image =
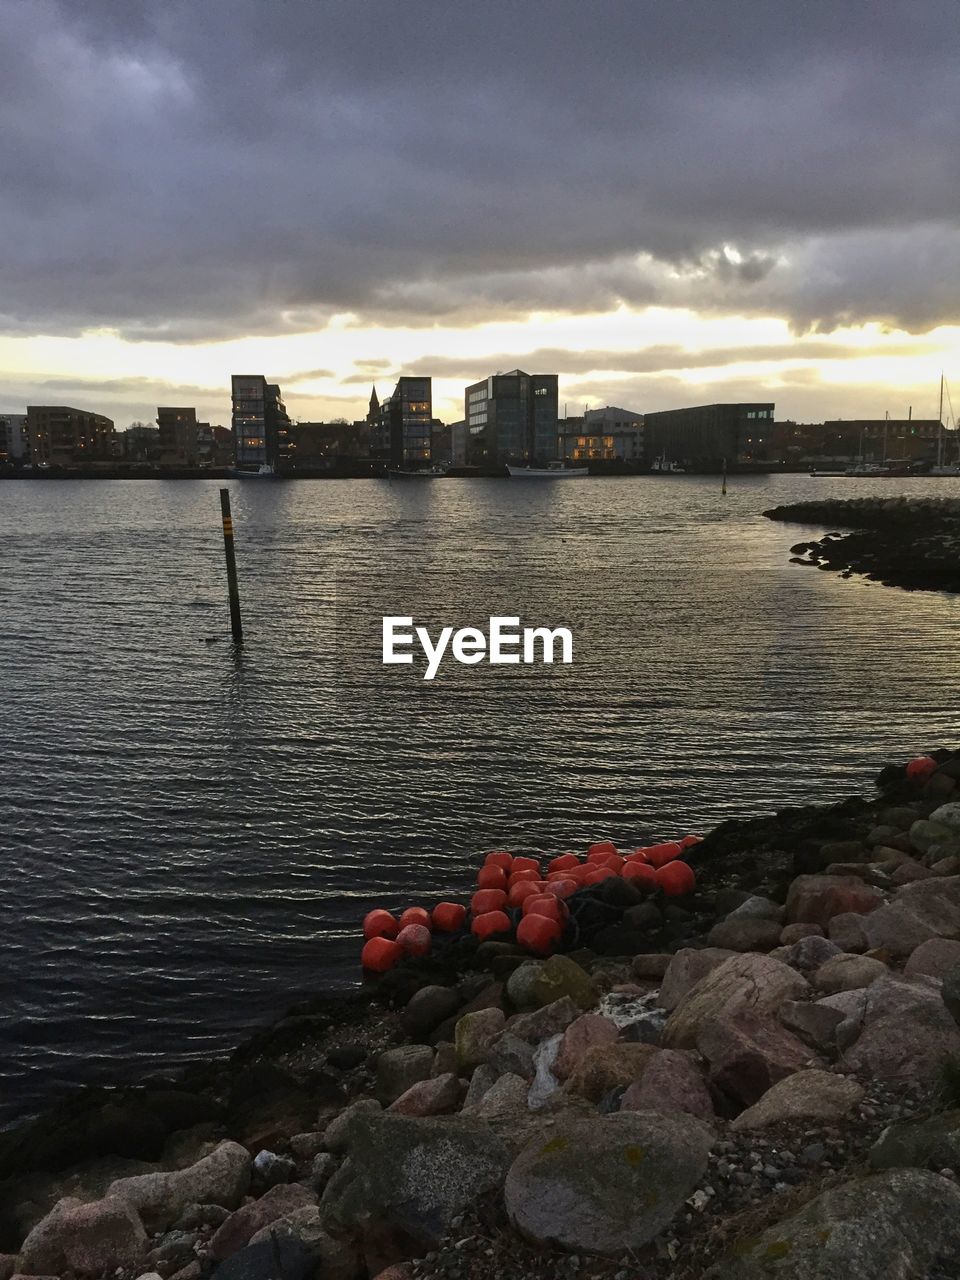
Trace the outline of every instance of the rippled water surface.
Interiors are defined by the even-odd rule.
[[[400,905],[465,890],[480,851],[502,844],[558,851],[604,835],[626,843],[810,799],[833,799],[868,786],[881,763],[927,746],[955,742],[955,696],[960,615],[957,597],[900,591],[788,564],[788,547],[809,531],[761,519],[763,508],[809,495],[911,492],[910,482],[826,480],[797,477],[734,479],[725,500],[713,478],[671,477],[552,483],[505,481],[232,483],[246,635],[241,655],[229,644],[217,482],[12,482],[0,484],[0,761],[0,932],[4,977],[0,1021],[4,1118],[28,1111],[69,1083],[124,1077],[224,1047],[305,991],[357,981],[358,921],[370,904]],[[572,667],[450,667],[427,685],[419,668],[381,668],[371,654],[383,611],[460,626],[503,611],[532,624],[569,624],[576,640]],[[958,492],[956,481],[911,482],[915,493]]]

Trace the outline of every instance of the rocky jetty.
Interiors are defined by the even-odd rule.
[[[133,1088],[84,1090],[0,1139],[0,1277],[53,1276],[89,1280],[442,1280],[763,1280],[886,1280],[960,1276],[960,753],[939,751],[880,773],[876,794],[720,826],[690,851],[697,891],[672,899],[651,883],[613,878],[582,888],[570,899],[578,924],[575,949],[535,959],[516,944],[458,936],[422,960],[409,959],[348,998],[306,1001],[223,1060]]]
[[[765,517],[775,520],[853,530],[848,533],[830,533],[819,539],[802,542],[791,548],[793,563],[835,571],[847,578],[857,573],[884,583],[911,589],[960,591],[960,499],[874,498],[823,500],[783,505],[763,512]]]

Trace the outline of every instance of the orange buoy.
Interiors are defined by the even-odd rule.
[[[521,920],[517,929],[517,942],[536,954],[550,954],[563,933],[559,921],[532,912]]]
[[[508,905],[514,908],[520,906],[525,899],[532,895],[538,895],[541,891],[540,882],[530,880],[520,880],[511,884],[507,897]]]
[[[656,870],[647,863],[628,861],[622,873],[624,879],[628,879],[642,887],[648,886],[651,891],[657,887],[658,883]]]
[[[514,857],[511,870],[515,873],[523,871],[534,871],[539,879],[540,873],[540,864],[538,860],[528,856]]]
[[[625,859],[617,854],[599,854],[590,865],[609,866],[615,873],[619,873],[623,867]]]
[[[590,885],[602,882],[604,880],[618,875],[612,868],[604,864],[595,863],[591,865],[583,876],[581,883],[585,885]]]
[[[501,910],[506,906],[508,898],[507,892],[502,889],[482,889],[475,892],[471,900],[470,910],[474,916],[483,914],[490,911]]]
[[[431,926],[431,920],[430,913],[421,907],[410,907],[401,914],[399,921],[399,926],[401,930],[410,925],[421,925],[429,930]]]
[[[914,758],[906,766],[906,777],[913,780],[924,780],[937,770],[937,761],[932,757],[927,755]]]
[[[566,871],[580,865],[580,860],[575,853],[569,852],[554,858],[548,865],[548,872]]]
[[[568,897],[575,892],[579,886],[577,881],[568,875],[567,877],[548,880],[547,884],[544,889],[544,894],[552,894],[559,898],[564,899]]]
[[[482,941],[497,934],[509,933],[511,929],[511,923],[509,917],[501,910],[495,910],[474,917],[470,931]]]
[[[466,909],[462,904],[447,902],[443,902],[436,905],[431,914],[431,919],[434,929],[443,932],[455,932],[462,928],[466,917]]]
[[[507,889],[507,874],[502,867],[495,865],[484,865],[477,874],[477,886],[481,889]]]
[[[703,841],[704,838],[700,835],[689,834],[680,841],[681,852]]]
[[[508,873],[514,860],[513,855],[508,852],[501,851],[497,851],[486,854],[484,865],[491,865],[498,866]]]
[[[587,857],[588,861],[594,861],[598,855],[605,854],[611,854],[618,855],[619,851],[616,846],[612,841],[607,840],[593,843],[588,847]]]
[[[695,875],[693,869],[686,863],[680,860],[673,860],[657,868],[655,874],[657,883],[667,896],[681,896],[694,890],[695,886]]]
[[[401,929],[397,936],[396,942],[406,954],[417,957],[425,956],[430,952],[432,938],[429,928],[419,924],[410,924]]]
[[[546,894],[527,897],[522,906],[522,913],[524,917],[529,914],[540,914],[561,922],[565,921],[568,912],[566,907],[557,896]]]
[[[509,886],[522,881],[529,881],[539,883],[540,879],[539,871],[531,869],[512,870],[509,879]]]
[[[363,927],[364,938],[368,940],[377,937],[395,938],[401,926],[395,917],[387,910],[381,908],[372,910],[364,916]]]
[[[649,864],[655,867],[659,867],[679,856],[682,849],[678,842],[664,842],[650,847],[646,851],[646,859]]]
[[[402,957],[404,953],[403,949],[397,942],[377,935],[366,942],[361,953],[361,963],[364,969],[374,972],[385,972],[392,968]]]

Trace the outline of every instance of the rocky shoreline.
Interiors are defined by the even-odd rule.
[[[819,539],[799,543],[791,548],[792,562],[837,572],[845,578],[859,573],[871,579],[913,590],[960,590],[960,499],[862,498],[858,499],[813,501],[779,506],[762,513],[770,519],[854,530],[848,533],[830,533]]]
[[[879,775],[876,795],[723,824],[686,853],[698,879],[694,893],[670,899],[643,882],[613,877],[579,890],[569,901],[578,926],[573,948],[538,960],[511,942],[479,942],[465,932],[344,997],[306,1000],[223,1059],[127,1089],[84,1089],[0,1139],[0,1280],[19,1275],[135,1280],[254,1280],[279,1277],[325,1280],[548,1280],[718,1280],[954,1278],[960,1269],[960,754],[940,749],[909,766],[891,765]]]

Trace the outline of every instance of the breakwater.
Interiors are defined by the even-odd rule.
[[[819,500],[781,505],[762,513],[771,520],[822,525],[853,530],[844,534],[833,533],[792,546],[793,562],[836,572],[848,577],[856,573],[888,584],[914,589],[960,591],[960,498],[870,498]]]
[[[226,1280],[271,1274],[393,1280],[565,1277],[748,1280],[842,1274],[852,1280],[954,1275],[960,1262],[960,1088],[960,753],[942,750],[881,771],[875,793],[828,805],[794,806],[762,819],[726,821],[683,853],[697,875],[695,891],[672,896],[648,877],[591,877],[569,897],[581,924],[572,949],[537,958],[515,942],[478,940],[465,929],[422,959],[409,958],[350,996],[305,999],[226,1058],[129,1089],[84,1091],[0,1139],[2,1238],[7,1273]]]

